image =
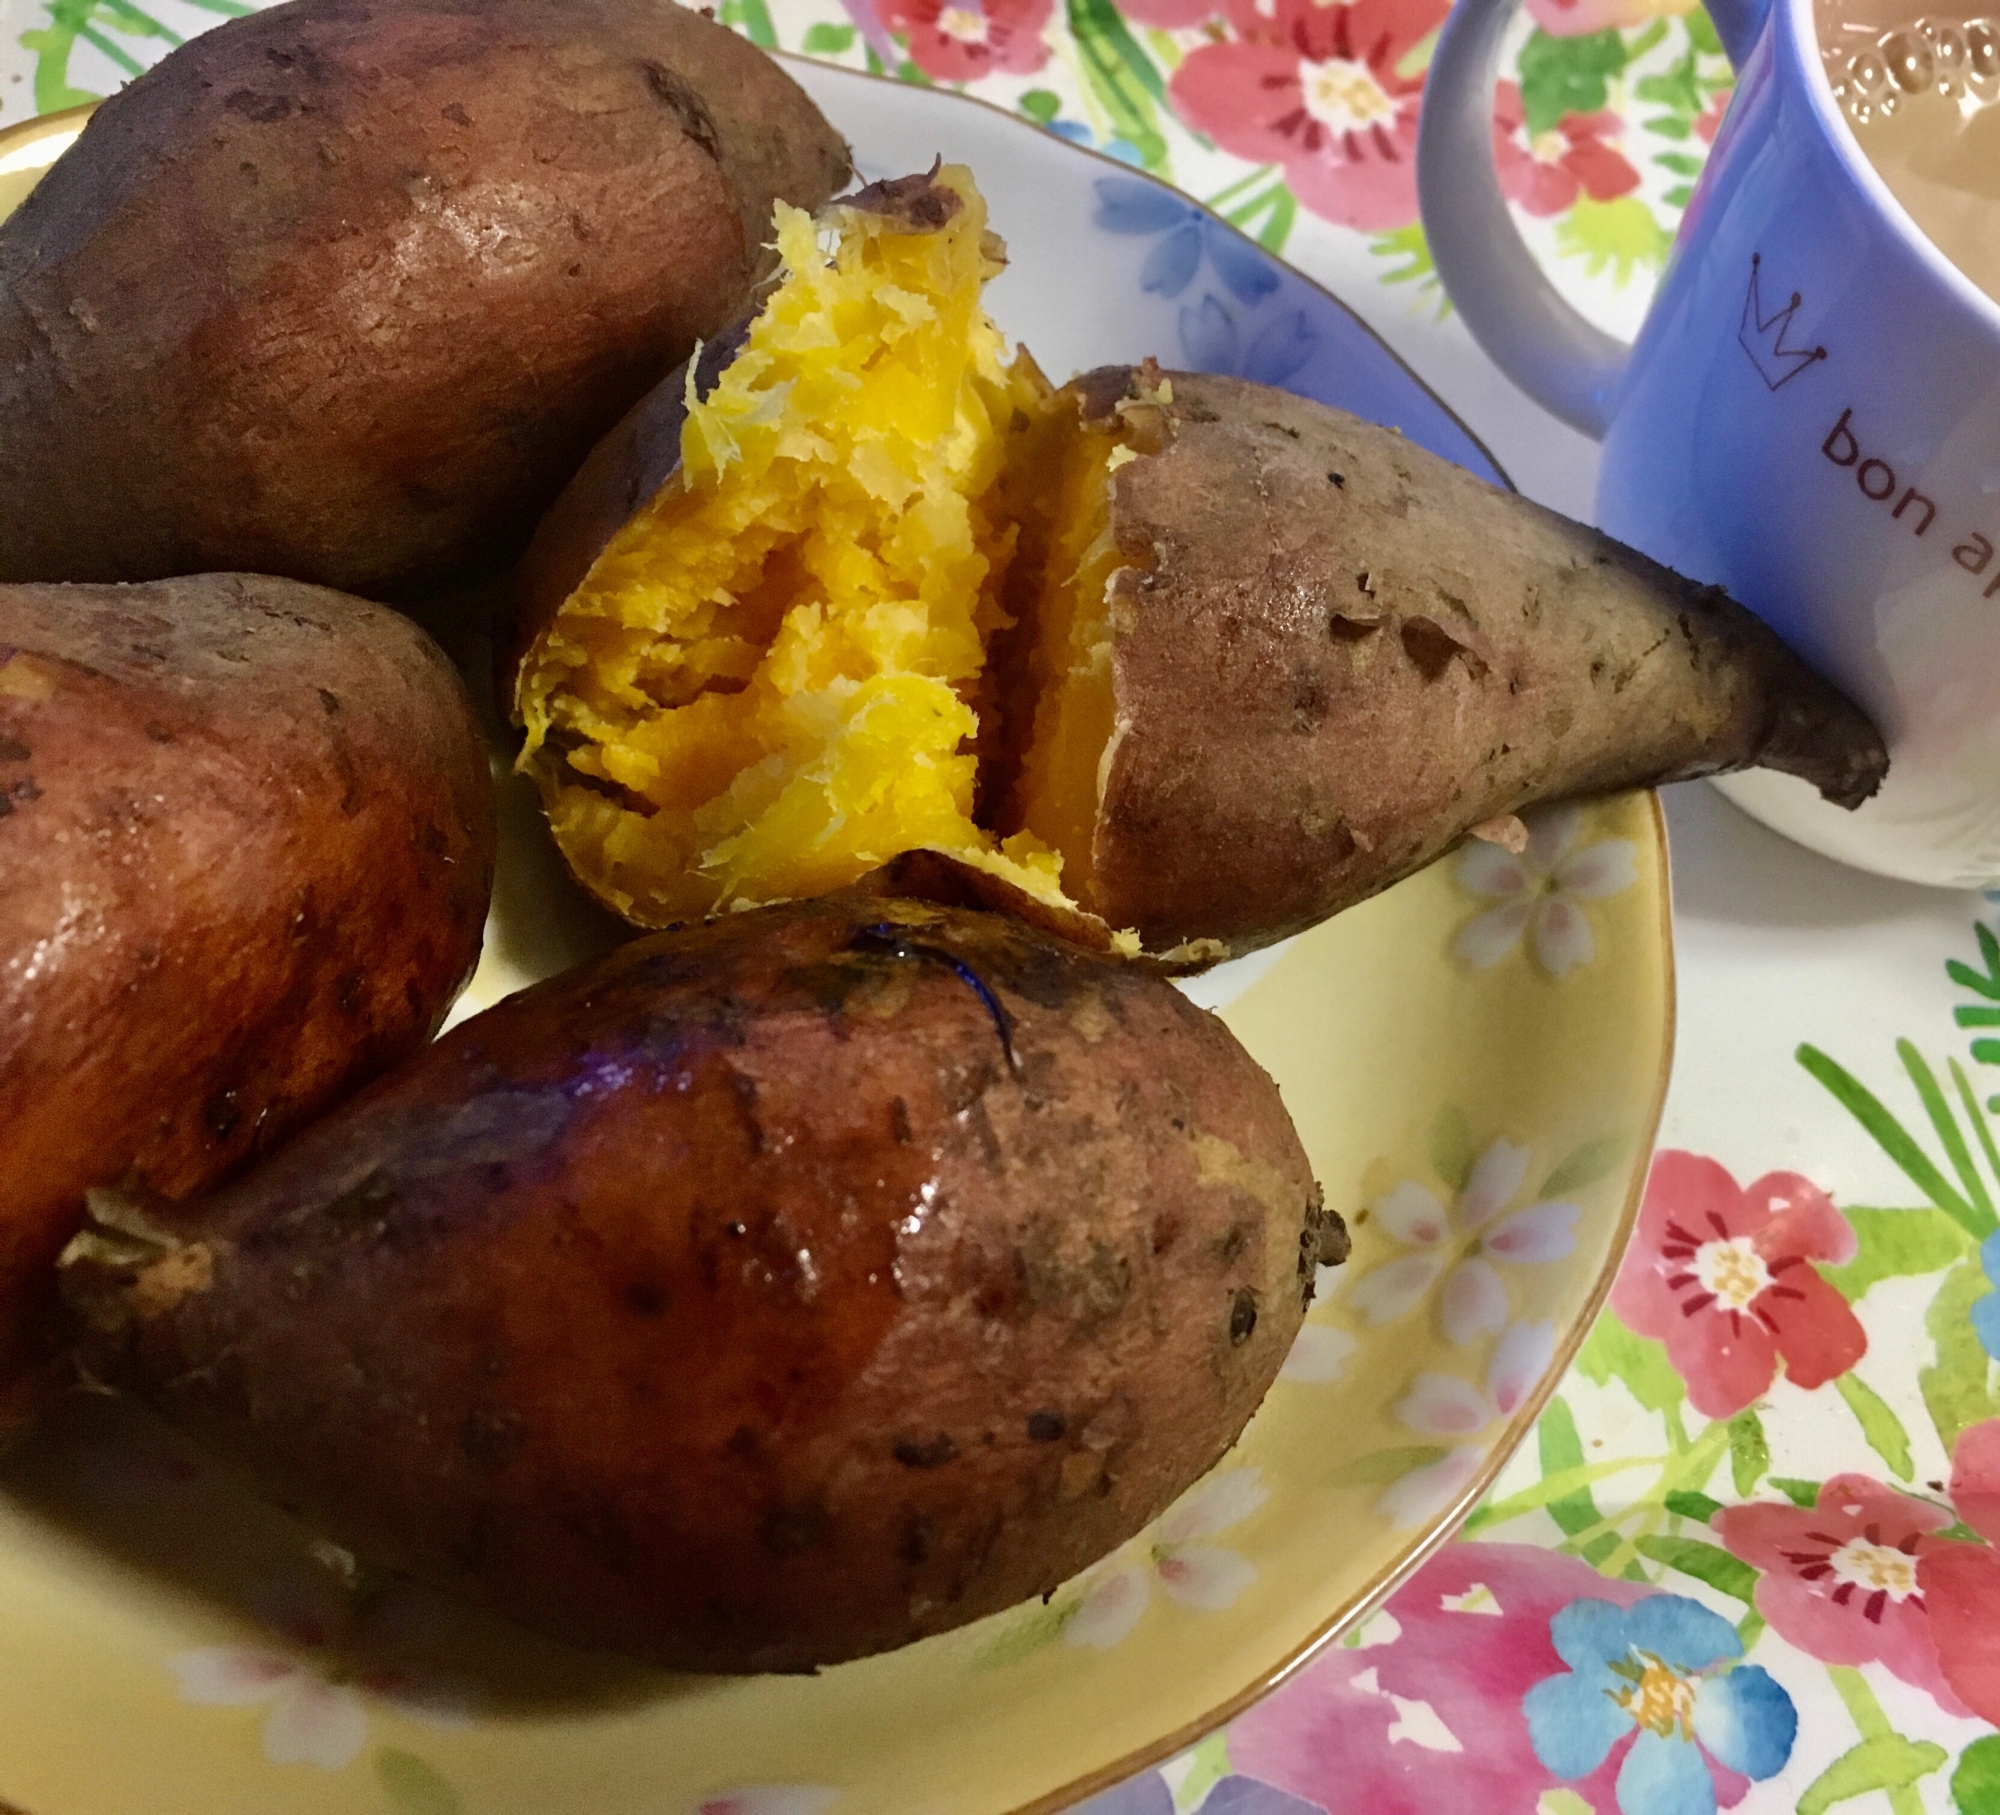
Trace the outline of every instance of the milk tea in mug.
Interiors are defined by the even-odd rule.
[[[1865,156],[1926,237],[1989,295],[2000,299],[2000,14],[1967,17],[1880,0],[1819,0],[1817,10],[1822,56],[1831,86]]]

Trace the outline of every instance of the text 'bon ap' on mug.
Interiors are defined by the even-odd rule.
[[[1926,237],[1858,140],[1823,66],[1812,0],[1712,0],[1711,12],[1740,79],[1638,339],[1630,348],[1597,330],[1560,297],[1516,231],[1498,186],[1491,119],[1497,56],[1517,0],[1458,0],[1428,72],[1418,160],[1423,223],[1445,289],[1476,339],[1515,382],[1556,415],[1604,442],[1596,510],[1600,527],[1689,576],[1723,585],[1868,709],[1890,744],[1892,769],[1879,797],[1851,815],[1820,800],[1805,782],[1759,771],[1718,784],[1757,818],[1814,849],[1856,865],[1914,881],[1963,887],[2000,882],[2000,306]],[[2000,200],[1956,195],[1979,228],[2000,236]],[[1901,74],[1921,91],[1937,73],[1914,63]],[[1974,61],[1995,42],[1974,23]]]

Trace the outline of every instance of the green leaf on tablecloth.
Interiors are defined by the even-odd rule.
[[[1465,1113],[1455,1105],[1446,1104],[1437,1112],[1430,1129],[1430,1157],[1433,1169],[1440,1180],[1455,1192],[1462,1191],[1469,1180],[1476,1158],[1476,1150]]]
[[[1854,1414],[1870,1447],[1879,1455],[1899,1481],[1909,1481],[1914,1473],[1908,1435],[1901,1421],[1886,1403],[1856,1375],[1851,1372],[1838,1376],[1833,1385]]]
[[[1565,1197],[1608,1175],[1631,1146],[1630,1136],[1620,1131],[1583,1142],[1569,1153],[1542,1182],[1536,1196],[1543,1200]]]
[[[1068,0],[1068,21],[1081,68],[1092,95],[1108,120],[1111,135],[1132,144],[1146,169],[1168,175],[1168,146],[1159,128],[1156,104],[1165,102],[1165,83],[1157,67],[1131,34],[1111,0]]]
[[[721,0],[716,16],[719,22],[739,31],[761,48],[769,50],[778,48],[778,40],[765,0]]]
[[[1227,1728],[1209,1734],[1188,1756],[1188,1768],[1172,1795],[1175,1809],[1185,1811],[1197,1808],[1213,1787],[1232,1773],[1227,1747]]]
[[[1703,158],[1690,153],[1667,152],[1658,154],[1653,159],[1654,164],[1675,174],[1688,177],[1698,176],[1703,166]]]
[[[1971,1425],[2000,1414],[2000,1397],[1991,1386],[1991,1361],[1970,1321],[1970,1306],[1993,1289],[1976,1258],[1962,1261],[1948,1273],[1926,1312],[1925,1327],[1937,1350],[1934,1364],[1919,1371],[1919,1386],[1945,1452],[1950,1453],[1960,1433]]]
[[[1656,1535],[1639,1538],[1636,1547],[1642,1556],[1667,1566],[1747,1604],[1752,1603],[1759,1572],[1721,1548],[1695,1539]]]
[[[2000,1733],[1973,1740],[1960,1756],[1950,1782],[1953,1805],[1960,1815],[2000,1815]]]
[[[1405,227],[1378,234],[1370,240],[1370,255],[1389,263],[1376,274],[1382,284],[1414,284],[1419,292],[1436,296],[1437,319],[1442,322],[1451,312],[1450,302],[1442,289],[1421,223],[1412,223]]]
[[[1571,1408],[1559,1394],[1548,1400],[1536,1427],[1540,1469],[1544,1478],[1583,1468],[1586,1457]],[[1570,1492],[1547,1503],[1546,1512],[1568,1537],[1602,1526],[1604,1520],[1587,1481]],[[1579,1556],[1596,1566],[1620,1546],[1615,1532],[1604,1531],[1577,1549]]]
[[[1081,1605],[1080,1599],[1072,1597],[1064,1601],[1045,1603],[1034,1608],[979,1649],[971,1659],[974,1669],[1000,1668],[1018,1662],[1042,1650],[1058,1639]]]
[[[1978,1220],[1969,1227],[1982,1236],[2000,1226],[1995,1210],[1974,1164],[1955,1113],[1926,1061],[1911,1042],[1906,1039],[1897,1041],[1897,1051],[1964,1190]]]
[[[1677,1489],[1665,1494],[1664,1505],[1669,1512],[1705,1525],[1712,1519],[1714,1513],[1722,1509],[1723,1503],[1704,1493]]]
[[[1808,1787],[1796,1805],[1797,1815],[1820,1815],[1837,1803],[1879,1791],[1907,1789],[1943,1764],[1949,1756],[1944,1748],[1928,1741],[1913,1741],[1895,1732],[1865,1740],[1836,1759]]]
[[[1595,277],[1609,269],[1615,287],[1627,285],[1642,267],[1655,268],[1664,265],[1673,237],[1657,220],[1646,203],[1634,196],[1599,202],[1586,195],[1579,198],[1557,225],[1557,245],[1563,255],[1584,260],[1586,274]]]
[[[1957,1220],[1930,1205],[1903,1209],[1854,1206],[1843,1212],[1858,1241],[1855,1259],[1840,1267],[1824,1269],[1824,1276],[1851,1303],[1860,1300],[1873,1285],[1885,1279],[1926,1275],[1943,1272],[1974,1249],[1972,1241]]]
[[[1696,57],[1691,53],[1667,71],[1642,78],[1634,84],[1634,93],[1639,99],[1667,107],[1681,115],[1698,115],[1706,101],[1697,81]]]
[[[1753,1604],[1737,1624],[1737,1632],[1742,1651],[1747,1654],[1765,1630],[1767,1623]]]
[[[1930,1201],[1978,1239],[1990,1232],[1973,1206],[1948,1183],[1941,1171],[1880,1100],[1834,1059],[1807,1042],[1794,1050],[1797,1062],[1835,1097]]]
[[[1684,209],[1692,200],[1694,191],[1692,185],[1685,184],[1676,186],[1662,193],[1662,201],[1668,206]]]
[[[1691,43],[1696,50],[1711,57],[1724,55],[1722,44],[1711,19],[1705,9],[1697,7],[1685,15],[1683,22]]]
[[[1958,959],[1947,960],[1945,968],[1949,979],[1996,1003],[2000,1003],[2000,939],[1983,923],[1975,922],[1973,931],[1985,966],[1984,973],[1976,971]]]
[[[1535,1806],[1535,1815],[1597,1815],[1594,1806],[1577,1792],[1560,1786],[1542,1792]]]
[[[1554,36],[1536,29],[1523,46],[1516,62],[1525,126],[1531,136],[1555,129],[1567,115],[1596,113],[1608,105],[1610,81],[1626,67],[1627,48],[1615,29],[1578,36]]]
[[[1608,1309],[1599,1317],[1577,1357],[1576,1367],[1597,1386],[1617,1377],[1643,1409],[1660,1413],[1679,1405],[1684,1395],[1684,1387],[1660,1343],[1634,1334]]]
[[[841,55],[851,48],[858,34],[855,26],[818,22],[809,27],[802,41],[802,50],[809,55]]]
[[[412,1752],[387,1746],[378,1749],[374,1761],[375,1778],[398,1815],[460,1815],[462,1804],[452,1785],[432,1766]]]
[[[1054,92],[1046,89],[1034,89],[1024,92],[1018,99],[1018,105],[1021,111],[1044,126],[1057,117],[1061,109],[1061,97]]]
[[[1754,1409],[1747,1409],[1728,1420],[1728,1433],[1733,1488],[1740,1499],[1748,1499],[1770,1464],[1770,1451],[1760,1418]]]
[[[1767,1485],[1782,1493],[1797,1506],[1810,1509],[1816,1505],[1821,1483],[1797,1478],[1772,1475],[1767,1477]]]

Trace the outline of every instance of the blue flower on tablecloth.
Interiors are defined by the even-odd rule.
[[[1094,185],[1098,200],[1095,222],[1100,229],[1122,235],[1163,235],[1141,270],[1143,290],[1169,298],[1180,295],[1193,282],[1205,255],[1223,284],[1243,305],[1255,305],[1278,289],[1281,278],[1264,256],[1198,206],[1161,184],[1115,177],[1098,179]]]
[[[1715,1815],[1718,1799],[1708,1757],[1754,1781],[1775,1776],[1790,1756],[1799,1721],[1788,1693],[1760,1666],[1738,1664],[1743,1643],[1731,1623],[1687,1597],[1654,1594],[1624,1610],[1603,1599],[1578,1599],[1560,1610],[1549,1625],[1552,1644],[1569,1671],[1537,1682],[1524,1695],[1523,1706],[1536,1756],[1561,1779],[1582,1779],[1599,1769],[1622,1742],[1631,1741],[1616,1780],[1616,1801],[1623,1815]]]
[[[1069,1815],[1175,1815],[1174,1797],[1157,1770],[1148,1770],[1113,1787],[1076,1806]]]
[[[1976,1334],[1989,1356],[2000,1360],[2000,1290],[1976,1300],[1970,1308],[1970,1315]],[[1981,1265],[1989,1281],[2000,1288],[2000,1232],[1986,1238],[1980,1250]]]
[[[1284,1791],[1246,1776],[1233,1775],[1222,1778],[1199,1804],[1201,1815],[1324,1815],[1318,1804],[1308,1803]],[[1176,1801],[1157,1771],[1149,1771],[1102,1793],[1072,1810],[1070,1815],[1174,1815]]]
[[[1138,147],[1125,139],[1116,137],[1100,141],[1094,131],[1084,122],[1055,118],[1044,122],[1045,129],[1071,142],[1089,148],[1096,148],[1121,162],[1143,168],[1144,158]],[[1119,179],[1105,179],[1114,182]]]

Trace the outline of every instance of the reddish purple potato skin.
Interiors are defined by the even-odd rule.
[[[341,594],[257,575],[212,575],[131,586],[0,586],[0,1398],[45,1352],[56,1257],[82,1220],[86,1188],[129,1185],[172,1199],[205,1191],[424,1045],[478,961],[495,856],[494,812],[487,750],[460,677],[434,642],[400,613]]]
[[[505,566],[591,447],[650,386],[740,310],[765,263],[774,199],[816,209],[849,179],[847,148],[781,66],[730,31],[668,0],[294,0],[200,34],[110,99],[0,231],[0,580],[140,580],[208,570],[268,571],[379,597],[401,597]]]
[[[1219,1022],[1146,973],[1062,946],[1001,917],[848,893],[644,939],[480,1015],[152,1242],[86,1233],[65,1257],[64,1282],[90,1372],[140,1393],[364,1554],[474,1589],[520,1622],[583,1643],[698,1671],[798,1670],[883,1650],[1049,1591],[1156,1516],[1231,1445],[1278,1370],[1302,1319],[1317,1261],[1346,1253],[1273,1085]]]

